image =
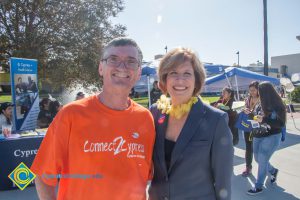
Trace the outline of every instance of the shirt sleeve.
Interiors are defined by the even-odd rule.
[[[49,127],[47,131],[46,135],[41,144],[37,154],[33,163],[30,169],[37,175],[39,175],[43,182],[49,185],[55,186],[57,183],[57,179],[58,175],[68,172],[68,146],[70,130],[71,125],[68,114],[65,109],[62,109],[57,115],[53,122]]]

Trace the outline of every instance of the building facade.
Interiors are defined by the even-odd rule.
[[[271,64],[272,68],[276,68],[278,69],[281,76],[286,76],[291,77],[292,74],[300,72],[300,53],[296,54],[291,54],[287,55],[275,56],[271,57]]]

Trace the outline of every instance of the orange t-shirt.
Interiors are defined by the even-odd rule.
[[[146,109],[132,101],[128,109],[121,111],[112,110],[100,103],[96,95],[94,96],[68,104],[60,111],[53,122],[50,126],[33,163],[31,169],[34,173],[39,175],[46,184],[53,186],[57,185],[57,177],[60,177],[58,195],[57,199],[70,200],[94,199],[127,200],[145,199],[147,182],[151,175],[152,152],[155,136],[155,131],[153,119],[150,112]]]

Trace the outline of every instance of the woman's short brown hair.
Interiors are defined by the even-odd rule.
[[[167,75],[171,70],[175,69],[180,65],[189,60],[193,68],[195,76],[195,88],[193,93],[193,97],[199,95],[204,85],[206,76],[205,70],[203,65],[197,56],[195,52],[188,48],[179,47],[170,51],[164,56],[160,62],[158,70],[159,80],[159,87],[165,95],[167,92],[166,87],[166,83]]]

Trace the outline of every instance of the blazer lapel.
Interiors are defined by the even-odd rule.
[[[172,153],[171,161],[170,166],[168,172],[170,172],[177,159],[178,159],[180,155],[184,150],[193,136],[197,131],[197,128],[203,120],[202,119],[204,116],[205,112],[203,104],[200,99],[199,99],[197,103],[193,106],[189,114],[180,134],[178,138],[175,146]]]
[[[167,175],[167,169],[165,159],[165,153],[164,144],[165,134],[167,129],[168,115],[164,114],[160,114],[159,117],[157,124],[157,133],[156,138],[157,144],[157,148],[155,148],[156,152],[156,153],[158,156],[159,162],[162,168]]]

